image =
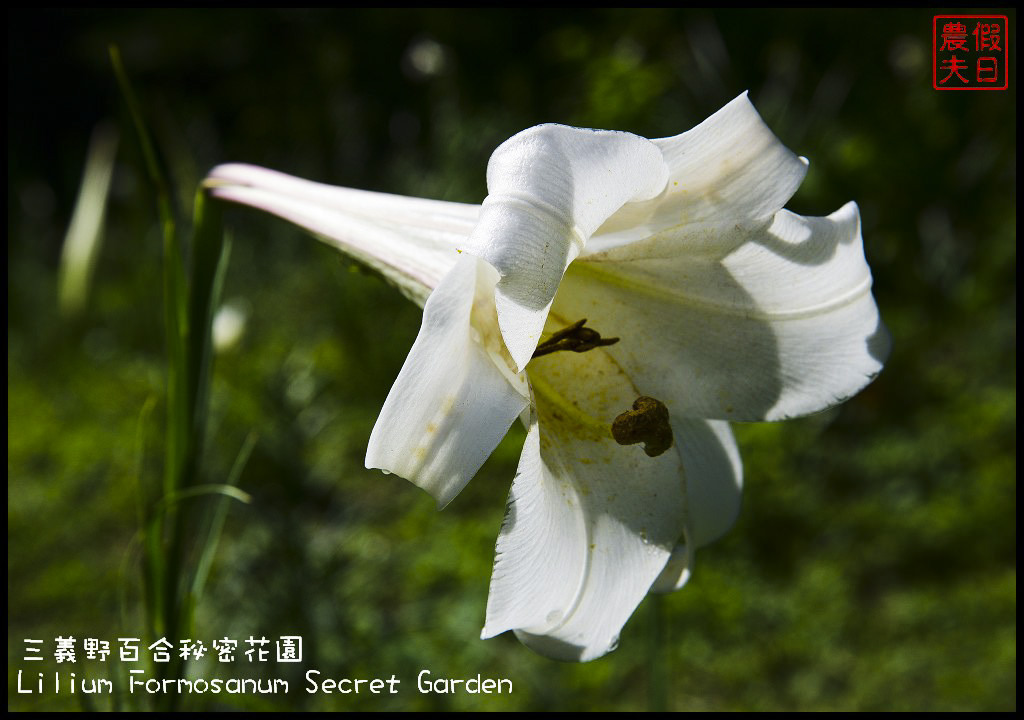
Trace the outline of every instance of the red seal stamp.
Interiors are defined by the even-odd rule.
[[[1002,15],[935,15],[933,19],[933,87],[938,90],[1004,90],[1008,88],[1008,62],[1009,30],[1007,17]]]

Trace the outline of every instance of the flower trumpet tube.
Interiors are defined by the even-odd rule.
[[[864,255],[857,206],[851,202],[828,217],[803,217],[782,209],[806,174],[807,162],[782,146],[743,94],[691,131],[655,141],[627,133],[541,125],[512,136],[493,153],[487,169],[488,196],[480,206],[407,198],[318,185],[257,168],[229,164],[213,170],[206,183],[215,196],[266,210],[301,225],[383,274],[424,307],[421,329],[370,436],[365,464],[404,476],[446,504],[466,485],[518,417],[527,426],[527,436],[498,542],[482,637],[513,630],[522,641],[548,657],[587,661],[614,649],[621,629],[647,592],[679,589],[692,572],[694,551],[726,533],[739,512],[742,482],[741,459],[728,423],[785,419],[823,410],[857,393],[883,368],[889,337],[881,324]]]

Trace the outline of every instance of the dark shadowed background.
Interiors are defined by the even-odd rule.
[[[362,469],[368,433],[419,327],[419,308],[294,227],[253,211],[233,209],[225,215],[234,239],[224,298],[246,320],[240,341],[216,357],[206,466],[213,482],[225,476],[250,431],[259,439],[239,483],[254,501],[232,504],[193,638],[302,635],[302,665],[193,664],[193,676],[280,677],[292,681],[289,695],[204,695],[185,698],[187,709],[346,709],[1007,710],[1016,708],[1015,443],[1015,300],[1016,24],[1010,10],[1010,89],[996,92],[937,92],[931,84],[932,11],[807,12],[282,10],[278,11],[25,11],[8,14],[8,246],[9,708],[25,710],[110,706],[110,696],[18,694],[16,671],[53,673],[54,638],[148,636],[141,613],[136,507],[138,481],[160,476],[161,414],[164,392],[159,233],[153,196],[106,48],[117,43],[167,167],[186,226],[195,185],[215,163],[242,160],[333,184],[467,202],[483,200],[486,161],[496,144],[525,127],[549,121],[662,137],[688,129],[744,90],[783,143],[812,162],[790,210],[822,216],[856,199],[880,311],[893,336],[893,355],[876,383],[839,409],[798,421],[736,427],[746,472],[744,509],[733,532],[697,556],[694,578],[681,592],[639,606],[612,655],[585,665],[560,664],[535,655],[510,636],[479,641],[495,540],[524,434],[516,428],[465,491],[440,514],[429,496],[401,479]],[[97,130],[120,135],[104,235],[83,309],[74,316],[57,311],[58,265],[90,143]],[[307,695],[301,674],[312,667],[333,678],[399,677],[399,695]],[[509,678],[512,695],[426,695],[414,687],[422,668],[436,676]],[[77,675],[104,678],[118,668],[78,656]],[[25,639],[44,639],[44,662],[24,662]]]

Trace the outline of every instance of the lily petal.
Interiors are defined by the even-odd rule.
[[[612,263],[601,254],[574,262],[566,274],[554,306],[562,317],[587,317],[602,333],[622,338],[606,350],[645,391],[662,399],[675,415],[742,421],[775,420],[812,413],[831,406],[861,390],[881,369],[888,350],[888,338],[871,293],[871,274],[864,258],[858,209],[852,202],[827,218],[802,217],[782,210],[760,228],[739,229],[707,237],[701,242],[679,242],[674,257],[644,256]]]
[[[674,438],[674,454],[678,462],[678,483],[685,488],[686,514],[676,519],[680,545],[676,546],[651,589],[657,592],[668,592],[682,587],[692,570],[693,551],[716,540],[729,530],[739,514],[742,490],[742,464],[737,446],[728,422],[687,418],[673,412],[670,422]],[[547,355],[536,359],[528,369],[539,407],[547,407],[555,422],[572,422],[577,427],[591,427],[594,438],[608,437],[613,419],[638,396],[647,393],[649,388],[624,371],[611,353],[618,345],[611,345],[579,355],[566,352]],[[555,332],[569,321],[560,314],[562,307],[557,303],[549,318],[548,332]],[[580,477],[592,472],[592,455],[581,454]],[[672,397],[664,396],[670,407],[676,403]],[[608,328],[596,323],[593,327],[602,332]],[[655,460],[640,454],[639,459]],[[540,429],[548,430],[546,420]],[[545,447],[545,458],[551,452]]]
[[[738,517],[741,505],[743,480],[742,465],[738,447],[728,423],[723,421],[707,421],[671,417],[673,432],[682,461],[687,493],[689,523],[687,537],[694,548],[701,548],[717,540],[730,530]]]
[[[661,205],[671,209],[676,194],[682,195],[683,210],[689,223],[708,220],[721,221],[724,215],[754,219],[768,216],[783,206],[793,195],[806,175],[808,161],[789,150],[766,125],[745,92],[688,132],[669,138],[652,140],[662,151],[670,170],[668,194]]]
[[[484,262],[465,254],[426,301],[420,332],[386,400],[370,438],[365,465],[398,474],[431,493],[442,507],[451,501],[477,471],[528,404],[528,392],[524,380],[499,369],[501,358],[495,358],[492,344],[471,321],[482,305],[493,313],[493,290],[498,274]]]
[[[694,554],[692,546],[686,542],[676,546],[664,568],[651,587],[651,592],[662,594],[674,592],[684,587],[692,575]]]
[[[806,175],[808,161],[789,150],[772,132],[743,93],[696,127],[677,136],[650,141],[659,148],[670,171],[665,193],[654,200],[627,204],[600,228],[583,255],[605,254],[605,260],[633,258],[637,256],[672,255],[680,252],[683,242],[702,245],[724,230],[730,232],[771,217],[792,197]]]
[[[659,149],[648,140],[629,133],[581,129],[549,124],[530,128],[505,141],[490,157],[487,174],[489,195],[483,203],[480,219],[464,248],[492,264],[501,274],[495,299],[502,335],[518,370],[526,366],[539,340],[550,305],[566,267],[577,257],[598,227],[627,202],[649,199],[662,193],[669,173]]]
[[[314,233],[322,240],[380,273],[422,307],[431,291],[455,264],[458,257],[456,247],[463,243],[476,223],[480,212],[480,206],[409,197],[324,185],[251,165],[229,164],[214,168],[204,183],[215,197],[261,209],[290,221]]]
[[[609,421],[586,414],[587,405],[556,394],[563,388],[554,381],[561,374],[551,369],[542,377],[530,370],[537,414],[531,423],[498,542],[483,634],[484,639],[513,628],[520,639],[537,651],[557,659],[587,661],[613,650],[620,630],[664,568],[685,528],[686,502],[681,455],[673,451],[649,458],[639,446],[619,446],[611,437]],[[609,404],[627,409],[635,397],[628,381],[612,381],[599,392]],[[600,353],[588,353],[587,366],[600,365],[599,374],[616,374],[614,364]]]
[[[671,422],[678,450],[682,460],[687,496],[687,530],[684,543],[677,546],[665,567],[650,589],[654,592],[672,592],[684,586],[692,573],[694,550],[712,543],[726,533],[735,522],[740,510],[742,495],[742,465],[738,448],[728,423],[721,421],[706,421],[673,417]]]

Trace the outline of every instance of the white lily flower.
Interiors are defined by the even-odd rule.
[[[541,125],[518,134],[496,149],[487,168],[488,197],[481,206],[399,197],[319,185],[244,165],[215,168],[208,181],[214,195],[267,210],[303,226],[385,274],[424,306],[423,325],[371,435],[365,464],[407,477],[446,504],[467,484],[518,416],[529,429],[497,546],[483,638],[513,629],[522,641],[545,655],[568,660],[592,660],[614,649],[620,630],[648,591],[677,589],[690,577],[693,551],[727,532],[739,510],[743,469],[728,421],[777,420],[823,410],[858,392],[881,370],[889,344],[871,293],[871,276],[863,254],[858,208],[852,202],[828,217],[805,218],[782,209],[804,178],[808,162],[787,150],[763,123],[744,93],[694,129],[672,138],[649,140],[626,133]]]

